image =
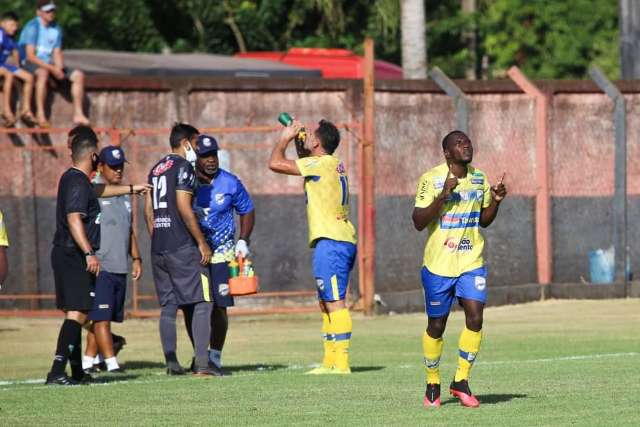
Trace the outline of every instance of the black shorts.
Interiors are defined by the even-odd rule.
[[[54,246],[51,256],[51,260],[54,273],[54,277],[56,293],[56,304],[57,308],[65,311],[89,311],[93,307],[96,276],[86,270],[87,266],[85,256],[77,248],[69,248]]]
[[[89,319],[95,321],[107,321],[122,322],[124,319],[124,309],[126,293],[127,278],[127,274],[112,273],[101,270],[96,280],[96,286],[94,303],[92,309],[89,313]]]
[[[227,262],[219,263],[210,264],[209,266],[213,299],[216,306],[221,307],[227,307],[234,306],[234,299],[229,293],[229,270]]]
[[[186,246],[172,252],[161,254],[152,254],[152,264],[155,286],[160,305],[164,306],[169,304],[182,305],[192,304],[200,302],[212,302],[208,268],[200,264],[201,257],[200,252],[196,246]]]

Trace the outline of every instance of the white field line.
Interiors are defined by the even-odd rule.
[[[584,355],[566,356],[551,358],[528,359],[522,360],[486,361],[487,362],[480,361],[475,364],[483,365],[500,365],[530,363],[546,363],[568,361],[591,360],[596,359],[626,357],[635,357],[640,356],[639,352],[627,352],[623,353],[611,353]],[[121,384],[145,384],[170,381],[186,380],[190,377],[188,375],[184,377],[175,377],[153,380],[149,379],[145,380],[124,380],[120,381],[116,380],[105,383],[95,383],[90,386],[105,386]],[[29,380],[5,381],[0,381],[0,386],[31,385],[43,385],[39,388],[49,388],[49,386],[44,386],[44,379],[27,379]],[[252,376],[259,375],[266,371],[272,370],[271,369],[258,369],[259,372],[240,374],[236,374],[227,378]],[[298,370],[306,367],[299,365],[290,365],[283,369],[275,369],[272,371],[290,370]],[[415,368],[419,365],[409,364],[398,365],[399,368]],[[0,388],[0,391],[12,390],[10,388]],[[164,377],[164,374],[158,373],[156,377]],[[317,367],[317,364],[307,366],[310,368]],[[67,387],[58,387],[62,389]]]

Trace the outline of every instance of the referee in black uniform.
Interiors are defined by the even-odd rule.
[[[72,385],[89,381],[91,378],[83,372],[81,362],[81,339],[82,327],[93,304],[96,276],[101,268],[94,251],[99,248],[100,238],[100,209],[97,197],[111,197],[120,195],[144,193],[147,189],[148,185],[91,185],[90,176],[98,166],[97,137],[93,132],[80,132],[75,135],[71,143],[72,166],[61,177],[58,188],[56,215],[56,229],[51,257],[55,283],[57,307],[65,312],[65,319],[60,329],[54,360],[50,371],[47,376],[46,383],[54,385]],[[70,379],[65,372],[67,360],[70,362],[72,374]]]

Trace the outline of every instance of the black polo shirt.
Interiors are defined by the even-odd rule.
[[[54,238],[54,246],[65,247],[78,247],[70,232],[67,215],[71,213],[81,213],[86,235],[90,243],[94,250],[98,249],[100,245],[100,208],[98,200],[94,193],[93,187],[88,177],[81,170],[74,168],[69,168],[62,176],[59,182],[57,197],[56,218],[56,230]]]

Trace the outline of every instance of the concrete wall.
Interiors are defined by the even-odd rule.
[[[343,124],[361,120],[361,85],[356,81],[225,79],[118,79],[94,78],[89,81],[88,100],[92,120],[96,125],[140,129],[165,128],[158,132],[142,132],[128,137],[123,144],[131,163],[127,172],[130,181],[143,181],[150,166],[168,149],[167,132],[174,120],[186,120],[201,128],[222,128],[212,132],[231,156],[232,171],[239,175],[255,199],[258,219],[251,245],[264,290],[313,290],[301,179],[271,174],[265,165],[277,132],[276,114],[288,110],[308,124],[324,117]],[[380,82],[376,96],[376,130],[377,290],[384,293],[420,291],[419,271],[426,234],[415,231],[410,220],[417,177],[442,161],[440,139],[455,126],[453,103],[430,82]],[[558,94],[554,98],[551,123],[554,265],[554,281],[575,282],[588,277],[588,250],[612,245],[610,204],[613,188],[613,133],[610,102],[591,85],[583,83],[540,83]],[[509,194],[495,223],[483,232],[487,239],[486,256],[492,286],[513,286],[536,281],[534,225],[535,179],[534,103],[509,83],[465,82],[461,84],[471,99],[470,132],[476,152],[474,162],[494,182],[506,171]],[[4,293],[54,292],[49,257],[54,227],[56,182],[69,163],[64,134],[53,131],[45,137],[11,137],[0,133],[0,208],[4,211],[12,244],[9,253],[11,272]],[[343,143],[338,154],[347,165],[351,182],[353,222],[357,222],[358,171],[357,154],[357,129],[343,130]],[[639,155],[638,132],[639,87],[628,84],[621,86],[629,95],[629,158]],[[640,166],[629,161],[630,224],[639,213]],[[72,107],[58,95],[53,97],[51,121],[58,127],[69,123]],[[637,228],[630,228],[632,266],[636,267],[640,248]],[[145,261],[146,273],[141,285],[144,293],[153,293],[149,263]],[[140,223],[143,257],[148,260],[148,238]],[[2,302],[0,307],[29,307],[26,303]]]

